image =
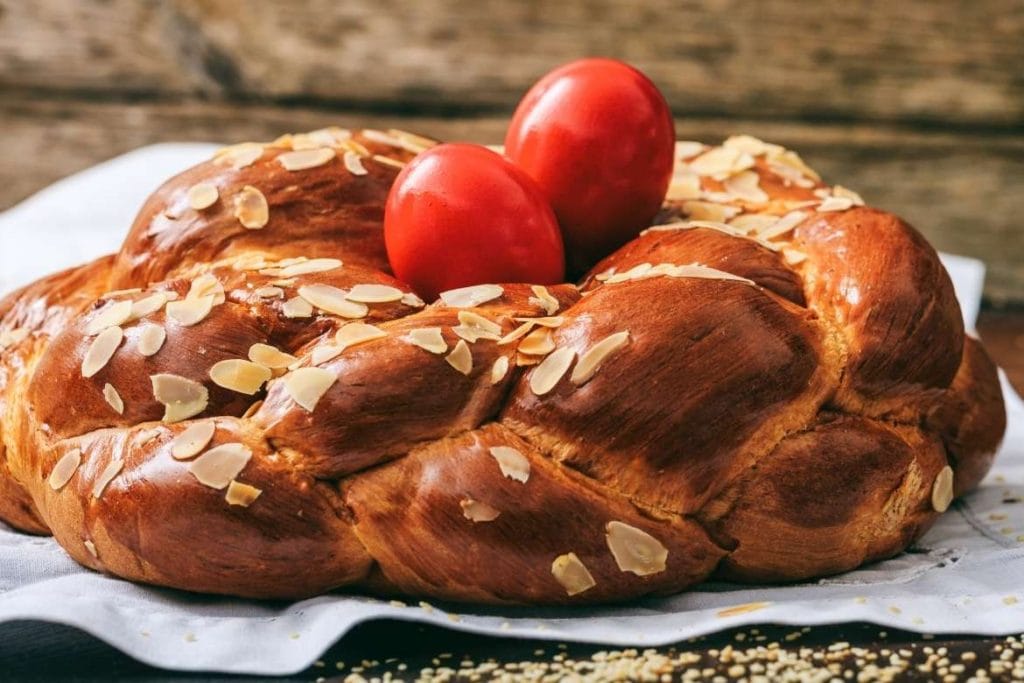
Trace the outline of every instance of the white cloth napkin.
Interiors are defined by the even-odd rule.
[[[0,524],[0,638],[20,620],[41,620],[71,625],[90,633],[144,662],[169,669],[282,675],[304,669],[344,633],[362,621],[384,617],[433,623],[450,628],[486,634],[638,646],[663,644],[743,624],[769,622],[810,625],[863,620],[914,631],[1001,634],[1024,631],[1024,505],[1013,501],[1024,499],[1024,406],[1003,378],[1011,424],[994,470],[980,489],[956,504],[914,548],[900,556],[847,574],[801,585],[757,587],[712,583],[671,598],[645,600],[627,606],[578,609],[478,609],[413,606],[404,607],[369,598],[331,595],[289,604],[272,604],[197,595],[136,585],[82,570],[50,539],[20,535]],[[0,293],[52,271],[115,250],[142,201],[163,179],[210,154],[210,145],[184,144],[143,148],[61,181],[0,216]],[[945,256],[970,329],[977,313],[985,268],[978,261]]]

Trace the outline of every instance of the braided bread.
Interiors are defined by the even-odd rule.
[[[236,145],[167,182],[146,201],[119,253],[35,282],[0,302],[0,519],[26,532],[51,535],[82,565],[135,581],[195,591],[260,598],[295,598],[340,588],[485,603],[587,603],[678,592],[711,576],[744,581],[791,581],[840,572],[899,553],[985,475],[1004,429],[1005,416],[995,368],[978,341],[966,336],[951,283],[935,252],[913,228],[841,187],[829,187],[791,151],[741,135],[717,147],[679,142],[677,170],[658,224],[600,262],[575,285],[492,284],[448,292],[429,306],[389,273],[381,232],[384,200],[398,169],[433,142],[401,131],[326,129],[269,143]]]

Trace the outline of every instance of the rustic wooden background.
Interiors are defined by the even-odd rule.
[[[717,0],[549,0],[486,2],[479,0],[319,0],[307,2],[243,0],[0,0],[0,209],[10,205],[57,178],[140,145],[159,141],[260,139],[328,124],[398,126],[449,139],[500,141],[510,109],[534,79],[557,64],[583,55],[610,55],[635,63],[661,86],[677,114],[679,136],[713,141],[741,130],[796,148],[828,177],[860,190],[868,200],[906,216],[944,250],[985,258],[990,270],[986,293],[991,306],[1024,302],[1024,0],[783,1]]]

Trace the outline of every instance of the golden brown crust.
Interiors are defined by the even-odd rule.
[[[576,285],[501,284],[452,293],[427,307],[388,273],[381,233],[383,203],[398,168],[431,141],[398,131],[348,133],[333,128],[264,145],[239,145],[168,181],[145,203],[120,253],[40,281],[0,301],[0,520],[32,533],[51,532],[80,564],[133,580],[203,592],[266,598],[304,597],[341,587],[475,602],[573,604],[677,592],[712,575],[752,581],[796,580],[845,570],[900,551],[986,473],[1006,423],[996,370],[977,341],[964,338],[958,305],[935,252],[911,227],[839,187],[829,188],[791,152],[741,135],[716,148],[680,143],[680,165],[659,224],[607,258]]]
[[[453,438],[438,440],[387,466],[369,471],[344,482],[345,496],[357,519],[356,531],[390,582],[406,590],[439,598],[483,602],[565,603],[574,601],[550,571],[537,573],[537,567],[548,569],[555,557],[572,551],[593,576],[596,585],[587,592],[589,600],[610,601],[629,595],[676,592],[709,574],[724,554],[694,522],[681,517],[650,518],[638,510],[628,499],[556,463],[498,423]],[[620,570],[608,548],[605,525],[617,520],[648,532],[669,550],[666,570],[646,576]],[[529,477],[524,483],[503,475],[498,461],[488,450],[493,447],[515,447],[529,462]],[[493,520],[469,521],[462,505],[466,501],[482,502],[499,513]]]
[[[845,212],[809,219],[796,228],[795,243],[808,254],[805,276],[808,303],[826,320],[833,321],[845,339],[847,357],[838,404],[851,409],[879,414],[907,399],[919,400],[931,390],[948,387],[959,365],[963,346],[963,321],[950,280],[935,251],[916,230],[891,214],[867,207],[855,207]]]
[[[809,430],[788,436],[772,452],[732,484],[702,510],[703,520],[717,540],[735,543],[736,548],[719,567],[719,576],[741,581],[772,581],[802,579],[847,571],[869,561],[885,558],[900,552],[923,533],[939,515],[932,507],[931,484],[947,461],[938,441],[910,427],[895,427],[863,418],[824,415]]]
[[[951,386],[944,392],[927,415],[927,424],[943,441],[955,472],[955,495],[960,496],[978,485],[990,468],[1005,431],[1007,418],[996,367],[980,342],[976,338],[966,337],[963,358]]]
[[[757,458],[786,432],[803,427],[834,390],[835,378],[829,377],[822,339],[809,313],[738,280],[653,278],[601,286],[574,308],[577,315],[555,331],[556,345],[583,353],[605,337],[622,331],[629,332],[629,347],[584,386],[563,382],[550,395],[538,396],[523,382],[513,390],[502,418],[529,439],[552,453],[556,459],[647,505],[675,512],[694,512],[727,480]]]

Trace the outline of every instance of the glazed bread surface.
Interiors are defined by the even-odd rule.
[[[1006,425],[996,368],[978,341],[966,335],[950,280],[933,249],[913,227],[840,186],[827,186],[795,153],[745,135],[716,146],[680,141],[675,176],[658,222],[570,284],[492,283],[446,293],[425,303],[389,272],[382,236],[383,202],[399,169],[435,142],[407,132],[333,129],[234,146],[163,184],[145,203],[119,253],[38,281],[0,301],[0,520],[27,533],[51,534],[79,564],[127,579],[193,591],[260,598],[297,598],[339,589],[481,603],[592,603],[679,592],[712,576],[742,581],[794,581],[840,572],[901,552],[987,473]]]

